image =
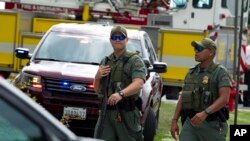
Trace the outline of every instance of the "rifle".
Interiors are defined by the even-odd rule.
[[[104,123],[106,115],[107,104],[108,90],[109,76],[111,75],[106,75],[108,76],[103,77],[101,81],[102,85],[102,87],[101,91],[103,95],[101,107],[101,113],[100,117],[101,115],[100,121],[99,128],[97,128],[96,138],[101,138],[103,131],[104,127]],[[105,65],[107,64],[108,58],[106,57],[105,61]]]

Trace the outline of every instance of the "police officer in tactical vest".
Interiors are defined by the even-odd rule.
[[[231,87],[231,79],[228,73],[226,68],[219,64],[214,63],[213,59],[216,53],[216,45],[214,41],[209,38],[205,38],[198,42],[194,41],[190,44],[194,47],[195,55],[195,60],[200,63],[194,67],[190,69],[186,76],[184,81],[184,85],[177,104],[176,108],[175,113],[172,119],[171,130],[171,134],[173,138],[177,139],[178,134],[180,141],[226,141],[226,136],[228,127],[227,122],[229,115],[228,108],[227,110],[226,105],[229,99]],[[177,124],[179,119],[180,116],[183,126],[179,136],[179,128]]]
[[[103,139],[109,141],[142,141],[143,139],[142,129],[140,120],[141,118],[140,111],[136,103],[139,97],[139,93],[143,86],[146,78],[146,69],[142,59],[135,53],[131,52],[126,49],[126,45],[128,41],[126,29],[122,26],[114,26],[111,31],[110,36],[110,41],[112,45],[113,49],[113,53],[108,56],[102,60],[98,70],[96,74],[94,83],[96,92],[103,96],[103,100],[107,95],[107,101],[102,103],[101,108],[101,113],[97,122],[95,132],[95,138]],[[105,79],[108,81],[103,81]]]

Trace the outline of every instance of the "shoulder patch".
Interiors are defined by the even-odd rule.
[[[139,57],[135,57],[133,56],[134,67],[135,66],[141,66],[142,65],[142,61]]]

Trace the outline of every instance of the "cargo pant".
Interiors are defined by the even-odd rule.
[[[191,124],[191,121],[188,117],[184,124],[181,132],[179,137],[180,141],[226,141],[226,137],[228,128],[228,126],[226,122],[224,122],[220,125],[222,125],[221,129],[220,126],[219,121],[203,121],[199,127],[196,127]]]
[[[120,122],[117,118],[118,112],[117,110],[107,110],[106,112],[106,116],[104,122],[104,126],[103,131],[101,134],[101,138],[99,139],[103,139],[107,141],[143,141],[143,137],[142,128],[140,122],[140,115],[138,109],[134,109],[136,110],[125,112],[124,110],[123,113],[124,117],[126,121],[126,123],[125,124],[123,120],[121,121]],[[96,139],[96,134],[98,129],[100,125],[100,117],[99,117],[95,128],[95,132],[94,136]]]

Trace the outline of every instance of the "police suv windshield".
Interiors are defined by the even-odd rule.
[[[51,32],[46,38],[39,48],[35,55],[35,60],[54,60],[66,62],[70,62],[98,64],[100,63],[101,59],[113,52],[113,49],[111,45],[107,36],[106,37],[102,36],[86,35],[73,34],[58,32]],[[141,56],[142,49],[141,44],[139,40],[136,40],[130,39],[127,45],[127,49],[131,51],[139,51]]]

